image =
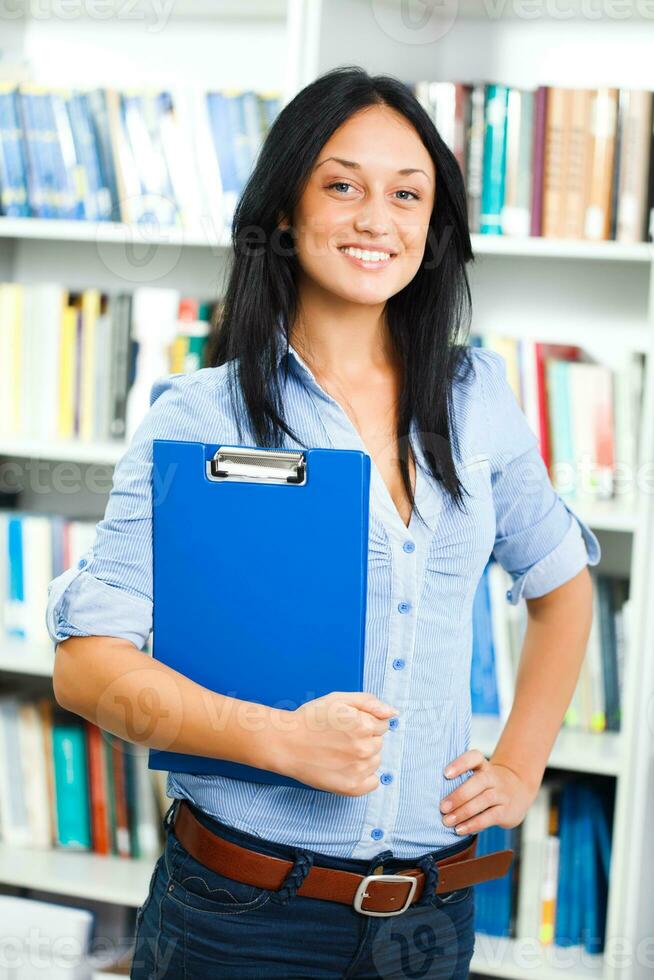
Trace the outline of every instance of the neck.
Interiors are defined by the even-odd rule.
[[[386,374],[397,367],[397,357],[388,328],[384,312],[385,304],[365,305],[342,301],[330,294],[328,299],[323,295],[302,298],[298,314],[290,332],[290,342],[309,366],[315,366],[324,377],[336,377],[356,383],[362,379],[370,379],[371,374]]]

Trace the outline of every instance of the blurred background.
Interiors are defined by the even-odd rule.
[[[654,86],[654,5],[644,0],[153,0],[20,0],[0,4],[0,939],[5,955],[0,978],[95,978],[128,974],[136,910],[146,897],[167,807],[165,773],[147,770],[147,754],[57,706],[52,693],[53,650],[44,623],[47,584],[91,546],[111,488],[112,471],[146,409],[152,381],[164,374],[201,369],[230,266],[230,217],[263,140],[281,107],[322,71],[349,63],[400,78],[420,99],[458,160],[465,180],[475,261],[470,270],[474,308],[470,343],[497,349],[559,493],[591,525],[602,545],[602,560],[593,570],[595,615],[582,672],[536,801],[520,828],[482,831],[478,851],[512,847],[517,857],[505,878],[477,886],[474,975],[539,980],[637,980],[654,972],[653,847],[654,624],[652,620],[654,391],[652,368],[654,181],[652,93]],[[474,714],[471,744],[490,756],[510,707],[526,609],[506,602],[507,574],[491,560],[477,591],[471,688]],[[35,954],[35,934],[49,951],[45,969]]]

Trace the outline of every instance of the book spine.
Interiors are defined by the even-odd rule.
[[[485,130],[483,160],[483,179],[480,224],[480,233],[485,234],[502,234],[501,215],[504,198],[504,183],[506,156],[506,125],[509,89],[502,85],[489,85],[486,92],[485,115]]]
[[[536,90],[534,100],[534,116],[532,162],[533,167],[530,234],[539,237],[542,233],[542,215],[545,141],[547,110],[548,86],[539,86]]]

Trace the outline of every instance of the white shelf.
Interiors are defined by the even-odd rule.
[[[447,29],[450,29],[450,22],[455,13],[457,21],[468,20],[479,20],[486,26],[492,26],[499,21],[506,24],[516,20],[528,22],[528,26],[549,15],[546,6],[537,5],[524,8],[518,3],[494,4],[491,8],[486,0],[461,0],[454,6],[446,3],[434,5],[430,10],[430,18],[444,17]],[[597,7],[597,16],[592,15],[593,26],[598,25],[606,29],[616,28],[625,23],[634,23],[644,30],[653,25],[645,5],[631,4],[625,6],[619,18],[611,15],[611,6]],[[551,15],[553,20],[565,25],[571,21],[578,21],[588,26],[589,20],[588,5],[582,0],[570,0],[561,11]],[[399,10],[402,5],[402,0],[375,0],[375,7]],[[357,0],[358,4],[365,0]]]
[[[180,4],[165,5],[166,18],[175,21],[215,21],[235,19],[241,21],[271,21],[286,20],[288,0],[250,0],[246,3],[241,0],[185,0]],[[104,16],[121,17],[126,30],[138,31],[143,29],[144,20],[153,16],[152,4],[147,0],[134,0],[129,5],[129,13],[127,13],[123,0],[104,0],[102,7]],[[94,9],[92,5],[81,4],[75,11],[77,19],[92,18]],[[23,16],[27,19],[40,19],[33,8],[27,4]],[[43,5],[44,12],[47,4]]]
[[[192,230],[174,226],[132,225],[121,222],[96,222],[76,220],[26,218],[4,218],[0,219],[0,238],[24,240],[49,240],[57,242],[88,242],[100,244],[135,244],[182,247],[211,248],[229,247],[230,239],[229,234],[219,234],[216,228],[207,223],[206,227]]]
[[[45,890],[60,894],[134,907],[139,906],[145,900],[156,857],[135,859],[68,851],[60,849],[43,849],[12,846],[0,840],[0,881],[6,885]]]
[[[541,237],[514,237],[510,236],[471,234],[473,251],[485,255],[543,258],[566,258],[584,260],[622,261],[631,262],[651,262],[654,257],[654,243],[642,242],[632,244],[613,241],[601,241],[547,238]]]
[[[597,530],[606,530],[626,532],[632,532],[637,528],[638,516],[637,510],[638,504],[636,497],[631,496],[627,498],[616,498],[612,500],[577,499],[565,497],[565,501],[576,514],[593,528]]]
[[[620,773],[622,766],[622,741],[620,732],[603,732],[591,733],[564,728],[560,731],[547,764],[550,768],[571,770],[577,772],[610,775],[614,776]],[[503,727],[499,719],[494,716],[472,714],[471,745],[481,750],[485,755],[490,756],[494,750]]]
[[[509,980],[560,980],[565,976],[566,980],[599,980],[603,974],[603,956],[592,956],[579,946],[566,947],[544,946],[532,940],[517,940],[477,933],[471,968],[472,973],[479,973],[489,976],[505,977]]]
[[[231,248],[230,232],[220,232],[208,222],[205,227],[194,229],[141,225],[131,225],[121,222],[95,222],[74,220],[26,218],[4,218],[0,219],[0,237],[5,239],[92,242],[100,244],[133,244],[201,248]],[[473,250],[478,255],[520,257],[540,259],[548,258],[648,263],[654,259],[654,243],[644,242],[630,244],[612,241],[600,241],[473,234],[471,238]]]
[[[91,442],[83,442],[79,440],[45,440],[9,437],[0,437],[0,456],[71,462],[115,465],[126,450],[125,441],[117,441],[113,443]]]
[[[36,648],[20,640],[2,640],[0,644],[0,673],[4,672],[46,677],[52,675],[54,662],[54,649],[50,647],[44,648]]]

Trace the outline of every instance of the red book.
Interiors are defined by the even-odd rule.
[[[100,854],[111,854],[111,844],[109,832],[109,820],[106,790],[106,781],[105,762],[102,743],[102,734],[98,726],[86,719],[87,743],[92,841],[93,852]]]
[[[116,841],[117,851],[120,856],[131,857],[127,808],[124,765],[122,740],[116,736],[112,736],[112,754],[113,764],[116,832]]]

